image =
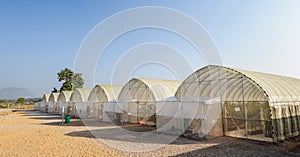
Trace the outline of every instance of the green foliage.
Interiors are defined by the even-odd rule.
[[[66,68],[62,70],[58,73],[57,72],[58,77],[58,81],[61,82],[61,81],[65,81],[60,89],[60,91],[64,91],[69,90],[69,91],[73,90],[72,84],[71,83],[74,72],[67,68]]]
[[[32,102],[33,103],[42,101],[42,98],[29,98],[25,100],[27,101],[25,102]]]
[[[57,74],[58,76],[59,81],[63,81],[63,80],[67,81],[71,81],[74,73],[73,71],[67,68],[66,68],[62,70]]]
[[[55,87],[51,93],[57,93],[58,91]]]
[[[0,109],[3,108],[8,109],[6,108],[13,109],[32,109],[34,108],[34,104],[33,102],[29,102],[22,104],[18,104],[14,102],[9,102],[11,103],[0,103]]]
[[[72,78],[73,87],[76,88],[83,88],[84,82],[83,77],[82,79],[82,74],[80,73],[75,73],[73,79]]]
[[[9,108],[7,106],[8,104],[1,103],[0,106],[0,108]]]
[[[25,98],[18,98],[17,101],[17,103],[19,103],[23,104],[25,102]]]
[[[66,82],[65,81],[60,89],[60,91],[69,91],[73,90],[73,86],[72,86],[71,82],[67,81]]]
[[[74,89],[75,88],[82,88],[84,84],[84,80],[81,73],[76,73],[71,70],[67,68],[66,68],[57,73],[59,82],[64,81],[64,82],[61,88],[60,87],[60,91],[70,91]]]

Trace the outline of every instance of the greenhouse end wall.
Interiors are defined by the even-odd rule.
[[[103,103],[97,102],[87,102],[87,118],[97,118],[101,120],[103,119],[102,115],[103,111]]]
[[[157,131],[160,132],[178,135],[182,135],[191,138],[195,139],[204,138],[208,139],[219,136],[223,136],[222,116],[221,111],[221,105],[220,101],[214,103],[214,104],[202,102],[172,101],[162,101],[156,103],[156,112],[157,116],[156,117]]]
[[[60,106],[59,102],[55,102],[53,108],[53,112],[51,113],[55,114],[59,114]]]
[[[221,66],[209,65],[198,70],[185,79],[178,89],[175,96],[180,97],[211,97],[220,96],[222,101],[222,118],[224,135],[228,136],[258,140],[275,142],[299,136],[300,128],[300,112],[299,108],[300,86],[300,80],[294,78],[276,75],[231,68]]]
[[[270,108],[267,102],[223,102],[223,117],[224,135],[228,136],[258,140],[267,141],[273,141],[272,134],[272,122],[270,119]]]
[[[76,117],[77,116],[76,111],[76,107],[75,102],[66,102],[65,114],[70,115],[72,117]]]
[[[154,117],[155,113],[155,108],[153,107],[153,103],[150,108],[149,105],[143,104],[139,104],[136,102],[105,102],[103,105],[103,121],[110,122],[114,122],[119,124],[128,123],[138,123],[150,125],[154,125],[153,124],[149,122],[155,121]]]
[[[88,118],[90,119],[95,118],[99,119],[98,118],[102,119],[102,108],[99,102],[91,102],[87,101],[85,102],[78,102],[74,103],[76,104],[76,110],[77,114],[76,115],[81,118]]]

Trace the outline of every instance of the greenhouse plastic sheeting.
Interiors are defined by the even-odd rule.
[[[161,80],[153,79],[137,78],[133,78],[126,84],[124,86],[120,92],[118,99],[118,101],[123,102],[124,112],[122,117],[124,122],[135,123],[147,124],[151,125],[155,124],[155,110],[156,112],[155,106],[155,102],[159,100],[174,96],[175,93],[181,82],[174,80]]]
[[[41,102],[40,109],[40,111],[45,112],[47,112],[48,106],[48,102]]]
[[[52,113],[54,108],[54,102],[48,102],[48,111],[46,112],[51,113]]]
[[[66,112],[67,106],[67,102],[69,102],[71,98],[71,96],[73,92],[74,91],[62,91],[58,96],[56,106],[55,113],[58,113],[60,116],[62,113],[62,107],[64,107],[64,111]]]
[[[223,126],[225,135],[230,136],[246,138],[258,140],[275,141],[273,142],[280,141],[293,137],[298,136],[299,132],[299,116],[300,88],[300,80],[294,78],[270,74],[261,73],[219,66],[210,65],[196,71],[186,79],[185,79],[176,92],[176,97],[188,96],[192,96],[196,97],[200,96],[205,97],[213,97],[218,96],[222,97]]]
[[[67,110],[70,115],[71,116],[80,117],[79,114],[79,112],[77,112],[77,108],[76,107],[82,108],[81,107],[81,103],[82,103],[88,100],[88,98],[92,90],[90,89],[80,88],[76,88],[73,92],[70,99],[70,102],[68,102]]]
[[[76,108],[76,112],[75,117],[86,118],[87,118],[87,102],[75,102]]]
[[[58,96],[57,101],[60,102],[66,102],[70,101],[72,93],[74,92],[72,91],[64,91],[60,92],[60,94]]]
[[[221,103],[219,99],[212,99],[208,101],[204,101],[205,99],[200,98],[203,100],[202,102],[196,102],[179,99],[176,101],[160,101],[156,103],[156,112],[157,116],[156,120],[158,132],[162,132],[180,135],[184,133],[192,132],[190,133],[195,135],[195,133],[203,135],[210,134],[210,130],[213,130],[216,124],[210,124],[210,121],[217,121],[221,118],[219,114],[215,115],[209,112],[215,112],[217,106],[221,112]],[[210,114],[214,117],[209,117]],[[219,129],[223,127],[219,126]],[[210,120],[207,119],[210,118]]]
[[[92,90],[88,98],[88,101],[86,106],[87,108],[87,117],[92,118],[98,118],[103,119],[104,108],[103,104],[106,102],[115,100],[117,98],[122,87],[121,86],[111,85],[96,85]],[[109,111],[111,112],[114,110],[112,109]],[[108,107],[110,107],[109,105]],[[113,107],[112,105],[111,107]]]
[[[70,101],[75,102],[82,102],[87,101],[91,91],[91,89],[80,88],[76,88],[73,92],[71,96]]]
[[[47,112],[48,108],[48,103],[50,95],[51,94],[44,94],[42,98],[42,100],[40,106],[40,111],[45,112]]]
[[[38,102],[34,104],[34,110],[39,111],[41,106],[41,102]]]
[[[122,122],[123,108],[123,103],[120,103],[115,101],[111,101],[109,102],[105,102],[103,105],[103,121],[110,122],[116,122],[120,123]]]
[[[87,102],[87,118],[98,118],[102,119],[102,115],[103,111],[102,103],[96,102]]]
[[[67,113],[67,107],[68,103],[66,102],[59,102],[59,115],[63,114],[62,113],[62,109],[64,109],[64,113]]]
[[[103,102],[112,101],[117,99],[120,92],[122,88],[122,86],[112,85],[96,85],[92,90],[88,98],[88,101],[94,101]]]
[[[76,107],[75,102],[66,102],[65,111],[65,115],[71,115],[69,116],[74,117],[78,116],[76,113]]]

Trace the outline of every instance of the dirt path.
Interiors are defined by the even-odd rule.
[[[26,112],[16,112],[8,116],[0,117],[0,156],[55,156],[121,156],[123,155],[119,152],[111,149],[100,143],[81,137],[75,137],[65,136],[63,130],[58,126],[40,125],[46,122],[43,120],[39,120],[39,116],[28,116]]]
[[[12,111],[8,109],[0,109],[0,116],[3,116],[8,115],[12,113]]]
[[[107,146],[99,141],[88,131],[86,129],[79,120],[72,121],[71,126],[64,126],[58,125],[60,121],[59,117],[39,112],[23,112],[15,112],[7,116],[0,116],[0,156],[20,156],[24,157],[29,156],[300,156],[300,154],[286,151],[282,146],[278,146],[271,143],[260,142],[224,137],[217,138],[207,141],[193,141],[183,138],[179,138],[172,143],[164,147],[158,149],[154,151],[138,153],[132,153],[119,151]],[[132,141],[111,139],[113,137],[107,137],[106,139],[117,143],[120,142],[126,142],[128,147],[136,148],[137,144]],[[160,143],[150,143],[153,145],[160,145]],[[299,144],[294,142],[293,144]]]

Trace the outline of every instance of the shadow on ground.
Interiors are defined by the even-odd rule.
[[[150,144],[148,143],[159,144],[168,144],[172,142],[171,144],[181,145],[182,144],[186,145],[187,144],[194,144],[204,142],[204,143],[208,142],[207,140],[197,141],[190,140],[179,136],[166,134],[157,133],[153,128],[146,128],[149,131],[145,133],[145,127],[135,126],[127,126],[123,127],[115,127],[117,128],[104,127],[100,129],[90,130],[79,131],[71,132],[64,135],[75,137],[97,138],[98,139],[111,140],[127,142],[139,143]]]
[[[283,148],[278,147],[271,143],[242,140],[237,139],[236,141],[226,141],[217,145],[215,145],[205,148],[199,149],[184,153],[173,156],[174,157],[183,157],[204,156],[228,156],[232,157],[239,156],[259,156],[286,157],[292,157],[299,156],[300,154],[298,154],[284,150]]]
[[[155,127],[150,127],[139,125],[134,124],[123,126],[117,126],[109,123],[105,123],[98,120],[92,119],[85,119],[71,118],[71,123],[62,125],[65,127],[80,127],[86,126],[90,130],[76,131],[70,132],[64,135],[73,137],[98,138],[111,141],[140,144],[168,144],[164,138],[168,140],[174,138],[174,141],[170,144],[175,145],[187,145],[191,144],[204,145],[209,144],[211,146],[176,155],[176,157],[183,156],[255,156],[259,155],[260,156],[300,156],[300,137],[295,139],[288,140],[281,143],[273,144],[274,143],[254,141],[243,139],[239,139],[227,137],[220,137],[207,141],[193,141],[185,138],[173,136],[170,135],[157,133]],[[42,120],[47,121],[41,125],[61,125],[61,117],[54,115],[46,113],[28,111],[27,113],[21,116],[30,116],[31,119]],[[125,133],[123,132],[125,129]]]

